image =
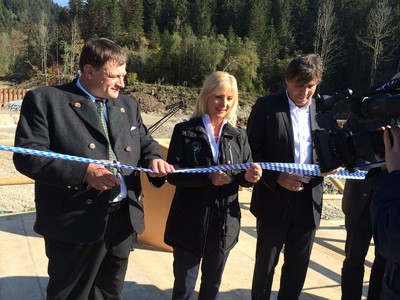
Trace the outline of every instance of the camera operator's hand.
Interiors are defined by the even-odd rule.
[[[385,156],[386,164],[389,173],[396,170],[400,170],[400,130],[398,127],[394,126],[395,127],[387,127],[384,133]],[[391,141],[390,134],[390,132],[393,140],[393,144]]]
[[[310,179],[308,177],[304,176],[298,175],[291,173],[282,172],[279,176],[277,182],[280,186],[289,190],[298,192],[304,190],[304,184],[308,184]]]

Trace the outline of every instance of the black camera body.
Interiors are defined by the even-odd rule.
[[[325,130],[315,130],[313,133],[313,142],[318,158],[318,164],[321,172],[323,173],[339,167],[343,167],[350,172],[354,172],[358,166],[356,165],[357,157],[374,154],[383,155],[384,153],[383,132],[375,131],[367,131],[362,133],[354,134],[347,130],[340,128],[329,131]]]
[[[383,132],[372,130],[354,134],[349,130],[338,127],[332,130],[317,130],[313,131],[312,136],[314,147],[318,157],[318,164],[321,172],[327,172],[339,167],[344,167],[350,172],[354,172],[357,168],[357,158],[374,154],[383,155],[384,151]],[[327,111],[333,108],[334,104],[339,101],[343,101],[349,105],[351,112],[357,116],[361,122],[366,122],[374,120],[386,125],[397,125],[400,114],[400,91],[396,90],[400,85],[400,79],[394,79],[381,86],[372,88],[368,91],[354,95],[348,92],[341,92],[333,96],[335,99],[327,98],[322,98],[318,101],[324,101],[323,105],[317,101],[317,109],[319,106],[321,112]]]

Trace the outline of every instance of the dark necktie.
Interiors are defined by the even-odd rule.
[[[108,159],[112,161],[116,162],[117,160],[116,156],[112,148],[109,135],[107,121],[104,112],[104,106],[105,104],[103,100],[99,100],[97,99],[96,98],[95,103],[97,107],[97,111],[100,118],[105,135],[107,139],[108,145]],[[120,185],[116,186],[110,190],[110,202],[114,199],[119,195],[120,191]],[[110,169],[113,175],[117,175],[118,173],[117,169],[112,167]]]

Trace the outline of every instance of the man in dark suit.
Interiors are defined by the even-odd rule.
[[[346,240],[345,245],[345,259],[343,262],[341,283],[342,295],[342,300],[346,300],[361,299],[363,286],[365,257],[366,257],[372,237],[372,225],[370,209],[372,196],[374,187],[378,182],[383,181],[384,173],[380,168],[371,171],[365,180],[357,180],[347,179],[345,185],[342,201],[342,209],[345,215]],[[369,281],[368,296],[368,300],[381,299],[382,281],[385,268],[385,260],[375,247],[375,257],[372,266]],[[368,131],[374,131],[381,126],[385,125],[385,122],[380,120],[360,120],[355,114],[351,113],[343,127],[356,134]],[[366,164],[370,162],[376,162],[375,156],[372,154],[367,157],[358,157],[356,165]]]
[[[254,274],[252,288],[252,299],[270,299],[274,270],[278,262],[280,251],[285,245],[283,265],[278,299],[298,299],[304,283],[316,229],[319,225],[322,208],[323,177],[309,177],[296,175],[292,173],[264,170],[260,181],[254,186],[251,201],[251,211],[257,219],[257,242]],[[311,134],[312,130],[323,128],[330,129],[337,125],[332,113],[317,114],[313,96],[322,77],[323,69],[322,62],[319,56],[315,54],[307,54],[293,59],[287,67],[285,76],[286,92],[261,98],[256,101],[249,118],[247,130],[254,161],[259,162],[316,163],[316,158],[312,144]]]
[[[14,154],[14,163],[17,170],[35,180],[36,221],[34,227],[35,231],[44,236],[46,254],[49,260],[48,265],[49,280],[47,291],[47,299],[120,299],[134,233],[144,231],[144,220],[140,178],[138,172],[125,169],[116,172],[101,165],[34,156]],[[15,146],[103,160],[115,160],[128,165],[149,168],[156,172],[149,175],[155,185],[161,186],[167,173],[172,172],[174,168],[163,160],[158,144],[150,135],[142,122],[138,102],[119,93],[124,84],[127,56],[121,47],[106,39],[96,39],[85,42],[79,61],[81,77],[68,84],[51,87],[42,87],[27,93],[24,99],[15,139]]]

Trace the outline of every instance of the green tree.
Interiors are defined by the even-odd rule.
[[[282,56],[286,57],[295,51],[295,42],[294,38],[292,20],[291,1],[283,0],[275,0],[272,8],[274,16],[274,25],[276,29],[276,32],[280,40],[280,44],[284,46]]]
[[[186,0],[164,0],[163,4],[162,17],[161,23],[163,28],[170,31],[174,31],[178,32],[182,29],[184,25],[188,23],[190,15],[189,16],[188,1]]]
[[[77,18],[77,20],[81,21],[83,17],[84,13],[84,0],[69,0],[68,3],[69,11],[70,18]]]
[[[198,36],[208,35],[213,32],[212,17],[212,12],[215,8],[214,7],[214,1],[208,0],[194,0],[191,5],[191,25],[194,33]]]
[[[4,6],[3,2],[0,2],[0,32],[8,32],[8,34],[11,30],[16,21],[17,17],[15,14]]]
[[[153,19],[152,23],[147,36],[148,36],[149,40],[149,46],[151,49],[155,49],[159,47],[161,39],[160,38],[160,33],[157,25],[155,19]]]
[[[218,35],[204,36],[198,39],[193,55],[194,61],[193,63],[194,73],[187,85],[196,86],[200,86],[204,79],[208,76],[213,72],[217,70],[217,67],[221,62],[224,56],[226,49],[226,38],[222,34]]]
[[[108,19],[110,19],[110,13],[108,10],[108,0],[87,0],[85,15],[86,17],[85,28],[84,26],[83,34],[84,38],[101,37],[107,37],[108,30],[107,25],[108,27]],[[111,37],[114,39],[116,37]]]
[[[236,35],[243,36],[247,33],[247,27],[244,21],[244,18],[246,14],[245,10],[246,6],[246,2],[241,0],[217,0],[217,6],[215,10],[215,23],[217,28],[218,28],[217,32],[226,35],[230,27],[233,28]]]
[[[258,69],[258,75],[259,87],[258,89],[266,92],[270,90],[275,92],[280,90],[282,83],[280,59],[279,60],[281,50],[283,46],[280,43],[278,35],[272,22],[268,27],[265,35],[261,43],[261,46],[259,50],[260,65]]]
[[[143,5],[143,1],[139,0],[121,0],[122,23],[124,24],[123,44],[139,44],[140,40],[144,35],[143,24],[143,11],[144,13]]]
[[[251,40],[247,38],[243,39],[237,36],[229,36],[229,39],[227,41],[227,49],[225,53],[225,56],[220,65],[221,69],[229,72],[235,76],[238,80],[238,84],[242,90],[249,91],[255,91],[255,86],[254,84],[257,80],[257,69],[259,66],[260,61],[258,57],[257,51],[257,47],[256,43]]]
[[[11,43],[11,38],[9,34],[3,31],[4,32],[0,32],[0,76],[4,76],[9,74],[11,70],[12,66],[12,55],[10,51],[9,50],[9,46]]]
[[[154,23],[156,24],[158,28],[158,32],[160,32],[159,25],[159,23],[163,7],[162,1],[160,0],[144,0],[143,2],[143,6],[144,14],[143,12],[144,28],[145,32],[149,32]]]
[[[249,14],[248,19],[249,21],[247,37],[256,42],[260,42],[266,34],[270,8],[267,1],[259,0],[249,1]]]
[[[313,51],[313,43],[314,29],[314,25],[317,15],[318,6],[326,2],[326,0],[298,0],[292,1],[292,5],[291,12],[292,19],[291,21],[293,30],[294,40],[296,44],[295,47],[298,49],[302,49],[302,53],[309,53]]]

